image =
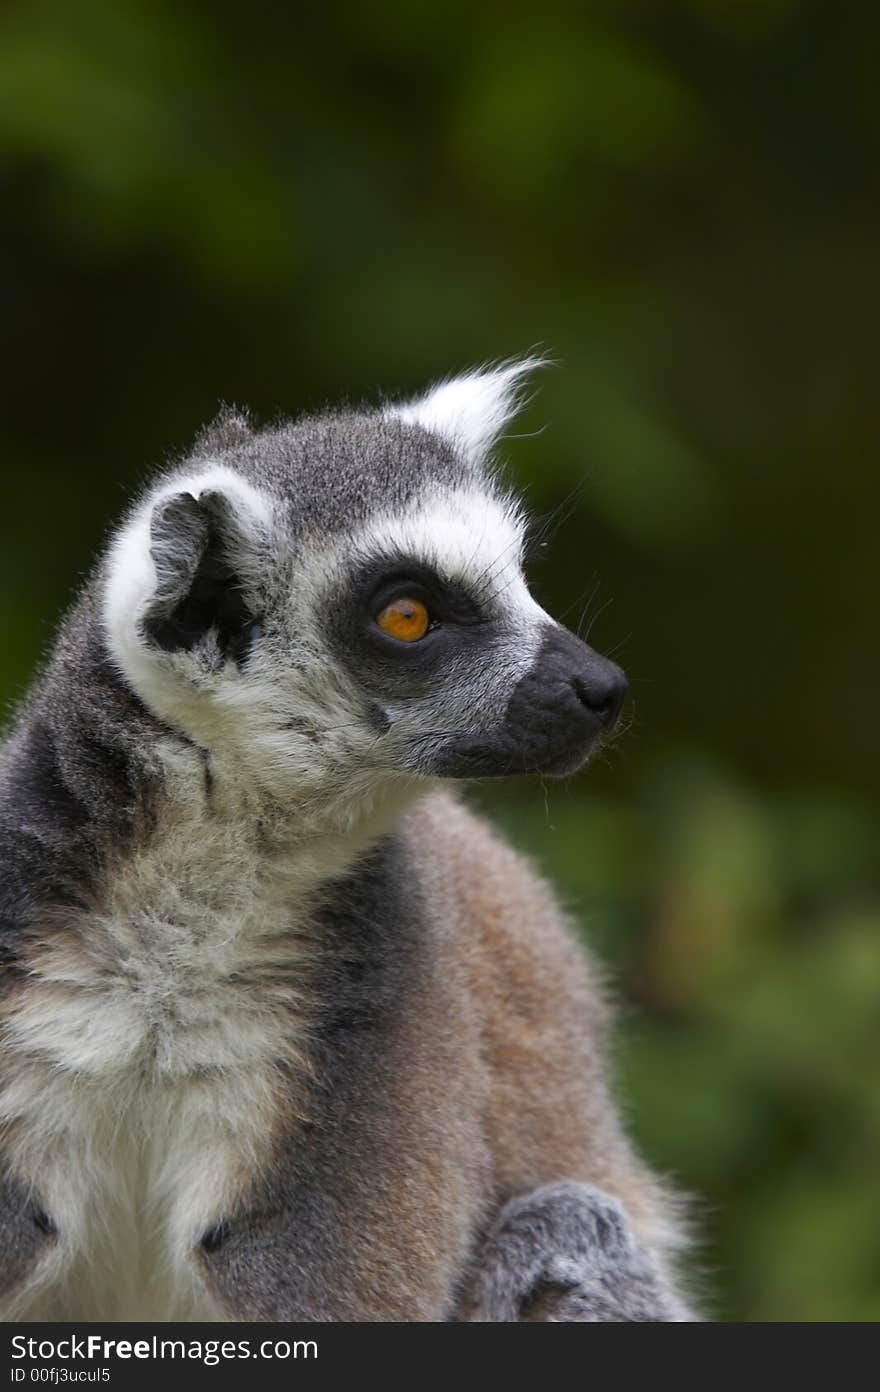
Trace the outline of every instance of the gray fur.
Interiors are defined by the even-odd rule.
[[[304,534],[316,532],[325,537],[348,534],[378,511],[400,512],[436,482],[454,488],[466,483],[475,471],[446,441],[374,411],[340,410],[303,418],[258,431],[249,430],[243,416],[224,414],[199,438],[193,457],[221,458],[250,482],[266,489],[285,503],[292,545]],[[479,468],[488,488],[501,489],[500,483],[486,467]]]
[[[11,730],[0,761],[0,1231],[6,1255],[4,1309],[31,1318],[113,1318],[112,1223],[131,1222],[130,1242],[158,1245],[155,1271],[174,1271],[151,1316],[264,1319],[687,1319],[666,1273],[678,1236],[674,1213],[627,1143],[608,1097],[603,1068],[601,995],[549,894],[515,855],[432,787],[438,777],[532,769],[565,772],[583,762],[614,718],[623,689],[620,672],[553,624],[528,595],[517,567],[522,528],[515,507],[485,461],[409,411],[405,420],[388,410],[339,412],[255,431],[243,415],[225,412],[185,459],[152,482],[84,586]],[[444,619],[421,648],[405,653],[377,632],[366,601],[377,574],[399,565],[433,567],[436,605],[473,601],[474,615]],[[136,1317],[149,1284],[120,1299],[120,1317]]]
[[[620,1203],[592,1186],[568,1181],[545,1185],[510,1201],[498,1215],[483,1250],[473,1319],[485,1321],[618,1322],[677,1322],[689,1318],[683,1305],[647,1249],[635,1239]]]
[[[0,1248],[3,1258],[0,1268],[0,1298],[13,1291],[25,1281],[31,1269],[51,1248],[55,1239],[55,1232],[50,1219],[35,1202],[25,1187],[7,1175],[0,1174]]]
[[[221,1241],[204,1259],[209,1280],[240,1318],[276,1321],[438,1319],[453,1317],[455,1284],[470,1248],[483,1152],[477,1109],[467,1079],[447,1069],[443,1096],[433,1097],[431,1112],[399,1108],[397,1067],[423,1068],[425,1062],[406,1040],[405,1023],[415,1017],[441,1056],[450,1049],[448,1027],[467,1028],[444,972],[444,952],[430,932],[419,898],[407,883],[405,847],[396,836],[374,851],[353,873],[322,896],[317,912],[321,951],[314,984],[320,1007],[313,1025],[314,1078],[301,1107],[303,1119],[284,1135],[270,1173],[249,1194],[240,1212],[231,1214]],[[420,1165],[443,1174],[453,1202],[430,1208],[420,1190]],[[398,1232],[391,1234],[379,1230],[388,1211],[396,1211]],[[432,1022],[441,1009],[448,1017],[447,1028],[435,1035]]]

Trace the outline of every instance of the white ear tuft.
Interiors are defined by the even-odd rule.
[[[389,408],[387,414],[391,417],[441,435],[462,450],[473,463],[481,461],[506,424],[523,405],[519,388],[529,373],[547,364],[547,359],[539,355],[502,364],[495,368],[477,369],[439,383],[421,398]]]

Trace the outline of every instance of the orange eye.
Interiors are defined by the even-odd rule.
[[[376,623],[383,631],[399,641],[414,642],[422,638],[429,629],[430,617],[426,606],[418,599],[403,597],[393,601],[383,608],[376,618]]]

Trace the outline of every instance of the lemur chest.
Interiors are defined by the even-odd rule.
[[[8,1151],[19,1176],[27,1181],[57,1230],[51,1257],[35,1287],[34,1307],[44,1318],[217,1318],[217,1312],[200,1279],[200,1240],[227,1214],[266,1161],[303,1036],[307,942],[283,877],[241,854],[241,848],[224,841],[197,849],[167,837],[162,845],[121,867],[91,910],[48,930],[31,963],[31,976],[5,1012],[7,1051],[0,1108]]]

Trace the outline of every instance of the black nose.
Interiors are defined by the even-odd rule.
[[[616,664],[598,654],[562,626],[547,621],[541,644],[530,667],[515,684],[503,720],[447,747],[433,765],[433,772],[455,776],[498,776],[514,773],[541,773],[553,778],[569,776],[582,766],[618,716],[627,691],[626,677]]]
[[[613,726],[619,714],[627,693],[628,685],[625,675],[617,665],[587,649],[579,669],[572,677],[572,686],[578,699],[603,727],[608,728]]]

